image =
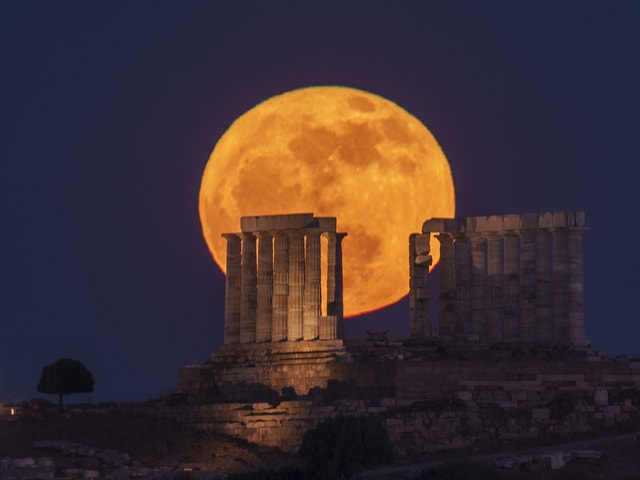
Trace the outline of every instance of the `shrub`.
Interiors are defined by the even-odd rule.
[[[381,464],[389,462],[393,460],[392,446],[387,432],[381,420],[375,417],[337,415],[333,418],[325,419],[314,428],[305,433],[299,453],[307,462],[310,470],[315,473],[316,477],[325,480],[347,478],[358,471]]]

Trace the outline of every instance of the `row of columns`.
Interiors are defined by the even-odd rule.
[[[343,338],[342,275],[342,255],[341,242],[346,234],[314,229],[285,229],[287,230],[249,232],[222,234],[227,242],[227,268],[225,302],[224,344],[236,344]],[[326,315],[322,316],[321,271],[321,236],[327,237],[327,288]]]
[[[440,241],[439,314],[437,334],[445,337],[475,338],[484,343],[515,342],[559,343],[581,346],[588,344],[584,327],[583,248],[584,212],[554,212],[556,213],[448,220],[437,219],[425,222],[421,236],[423,243],[431,236],[431,231],[439,232],[434,236]],[[434,336],[436,330],[429,318],[412,313],[412,334],[420,337],[419,329]],[[428,310],[428,298],[423,303],[422,310]],[[415,250],[410,244],[410,258]]]

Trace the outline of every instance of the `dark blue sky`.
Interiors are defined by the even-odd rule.
[[[202,171],[214,144],[235,118],[267,97],[307,85],[340,84],[372,91],[401,105],[424,122],[436,136],[450,162],[457,193],[457,214],[463,216],[579,209],[586,210],[586,331],[594,346],[614,354],[640,354],[640,321],[637,305],[640,272],[637,168],[640,68],[636,2],[473,2],[368,2],[221,2],[205,1],[67,2],[4,2],[0,8],[0,220],[0,397],[32,399],[42,366],[64,355],[84,361],[97,379],[93,400],[146,399],[174,386],[179,367],[202,361],[221,344],[225,279],[212,260],[202,239],[196,203]],[[400,334],[409,331],[406,299],[390,308],[349,321],[350,332],[383,325]]]

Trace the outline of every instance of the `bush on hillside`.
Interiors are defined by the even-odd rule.
[[[316,477],[324,480],[346,478],[361,470],[392,461],[393,457],[392,445],[387,432],[381,420],[375,417],[339,415],[333,418],[325,419],[314,428],[305,433],[299,453],[307,462],[310,470],[315,473]]]

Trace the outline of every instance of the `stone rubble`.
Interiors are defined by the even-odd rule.
[[[557,451],[547,452],[531,455],[508,456],[497,460],[494,464],[500,468],[516,470],[557,470],[562,468],[572,461],[579,462],[593,462],[598,460],[602,457],[602,452],[598,450],[574,450],[570,451]]]
[[[18,458],[0,457],[0,480],[78,480],[82,479],[101,480],[156,480],[173,477],[188,471],[189,477],[194,480],[212,480],[219,477],[213,472],[194,470],[187,470],[171,467],[154,467],[144,465],[137,461],[132,461],[129,454],[105,448],[99,448],[68,441],[54,440],[34,441],[34,448],[53,451],[64,456],[95,459],[99,462],[96,468],[69,467],[57,466],[53,458],[49,457],[32,457]]]

